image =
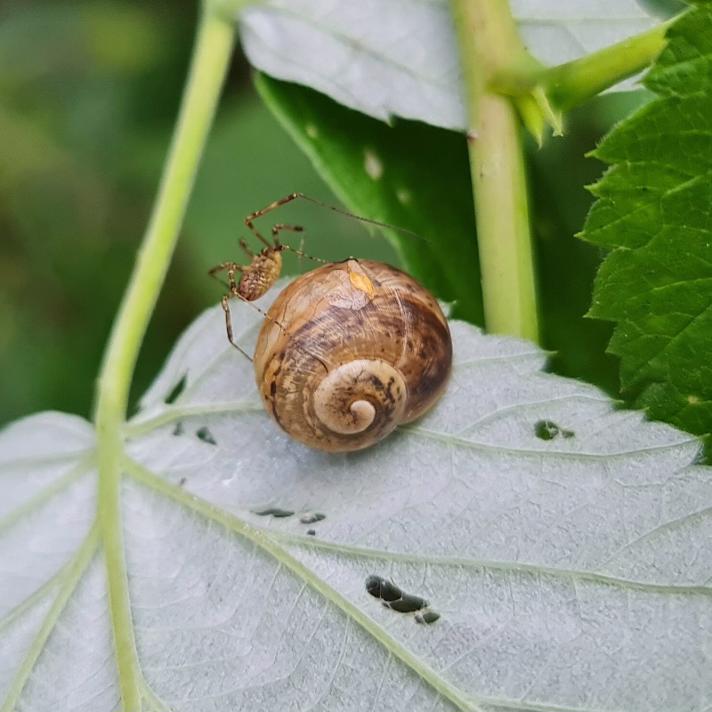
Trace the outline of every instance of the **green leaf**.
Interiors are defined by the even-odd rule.
[[[590,315],[617,323],[609,350],[621,358],[621,391],[652,416],[701,435],[712,432],[712,197],[712,9],[705,1],[678,20],[669,31],[669,44],[645,80],[646,86],[657,94],[657,98],[614,129],[593,154],[612,166],[592,190],[598,198],[587,219],[582,238],[612,251],[598,272]]]
[[[383,230],[399,250],[407,268],[441,299],[457,302],[455,315],[482,324],[482,298],[479,283],[479,265],[475,238],[474,217],[465,138],[456,133],[414,122],[401,121],[393,127],[342,106],[313,90],[258,75],[256,81],[259,92],[293,138],[311,159],[320,174],[346,206],[355,213],[413,231],[422,238],[391,229]]]
[[[130,689],[142,703],[130,712],[203,712],[296,709],[469,712],[560,710],[702,712],[712,703],[712,679],[707,673],[710,635],[712,470],[693,463],[700,445],[695,438],[633,412],[622,412],[595,387],[541,372],[546,355],[531,343],[486,335],[460,322],[452,322],[455,364],[447,394],[431,413],[369,450],[344,456],[318,453],[291,442],[263,411],[250,364],[226,343],[222,310],[215,306],[186,330],[125,431],[120,516],[102,504],[107,491],[97,489],[95,435],[86,420],[59,413],[40,414],[17,422],[0,433],[0,562],[0,710],[112,712],[123,708],[119,691]],[[427,599],[439,619],[429,624],[385,606],[365,588],[371,575],[390,580],[407,593]],[[262,316],[239,302],[233,311],[237,339],[247,348],[254,344]],[[120,569],[107,570],[106,545],[117,546]],[[116,610],[124,608],[129,617],[122,628]]]
[[[528,154],[529,184],[531,188],[531,211],[536,244],[537,272],[541,307],[542,345],[553,352],[550,367],[560,375],[579,378],[603,388],[611,395],[618,395],[618,359],[604,352],[613,332],[612,324],[584,317],[590,305],[594,279],[602,259],[601,250],[595,246],[572,237],[581,227],[593,201],[584,186],[593,182],[599,175],[600,163],[583,156],[609,126],[640,106],[641,98],[639,93],[618,93],[597,97],[586,106],[574,110],[567,117],[567,134],[565,140],[549,139],[541,150],[530,144]]]

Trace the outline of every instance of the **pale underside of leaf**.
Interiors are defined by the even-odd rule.
[[[225,342],[221,309],[208,310],[186,331],[125,431],[128,437],[122,493],[123,536],[135,648],[128,650],[142,710],[485,710],[630,711],[658,709],[702,712],[712,703],[707,654],[712,637],[712,481],[709,468],[694,465],[698,441],[667,426],[645,422],[639,413],[619,411],[596,388],[541,372],[546,356],[529,342],[482,335],[469,325],[452,323],[456,362],[448,393],[432,413],[367,452],[335,456],[313,452],[288,440],[261,410],[250,364]],[[96,475],[87,425],[69,416],[49,414],[23,420],[0,435],[0,481],[9,502],[0,519],[0,710],[112,711],[120,707],[102,541],[96,526]],[[375,573],[428,600],[441,619],[430,625],[416,623],[413,615],[390,610],[366,592],[365,579]],[[234,306],[237,339],[248,349],[253,346],[260,316],[244,305]],[[279,519],[254,513],[272,507],[296,513]],[[325,514],[315,525],[299,522],[306,511]],[[163,402],[181,380],[184,388],[171,403]]]
[[[274,77],[310,86],[349,107],[387,122],[394,115],[446,128],[464,130],[467,126],[456,41],[448,0],[368,0],[357,2],[342,0],[272,0],[247,7],[239,16],[242,45],[252,65]],[[528,50],[547,66],[567,62],[651,28],[658,21],[634,0],[511,0],[511,8]],[[634,85],[630,81],[619,84],[618,89],[629,89]]]

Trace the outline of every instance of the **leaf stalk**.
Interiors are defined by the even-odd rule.
[[[534,340],[538,339],[537,301],[524,158],[519,119],[512,100],[491,88],[494,76],[529,76],[540,67],[522,45],[507,0],[450,0],[459,42],[468,111],[468,143],[474,198],[486,327],[490,332],[508,334]]]
[[[215,7],[205,3],[198,29],[189,73],[171,146],[150,220],[127,288],[111,332],[97,384],[95,415],[97,434],[99,478],[98,511],[107,575],[110,607],[123,710],[141,709],[140,674],[137,664],[126,571],[120,507],[120,481],[123,452],[123,426],[126,416],[131,381],[141,345],[169,267],[207,136],[214,116],[234,44],[234,25]]]
[[[573,108],[623,80],[643,70],[651,64],[665,47],[667,30],[676,17],[645,32],[570,62],[545,69],[533,77],[534,82],[543,88],[553,106],[564,111]]]

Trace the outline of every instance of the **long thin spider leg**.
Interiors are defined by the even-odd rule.
[[[231,311],[229,305],[229,298],[236,298],[247,305],[268,320],[274,323],[283,333],[287,333],[286,329],[282,323],[270,315],[251,301],[245,298],[235,289],[231,289],[229,294],[223,296],[221,302],[222,307],[225,314],[226,325],[226,329],[229,342],[251,361],[254,360],[235,342],[233,333]]]
[[[242,272],[242,266],[234,262],[230,261],[221,263],[210,269],[208,274],[228,289],[231,294],[236,294],[238,289],[235,279],[235,272]],[[219,272],[227,271],[227,284],[218,276]]]
[[[211,268],[208,272],[209,275],[217,279],[216,275],[221,272],[230,270],[231,269],[235,271],[242,271],[242,266],[238,264],[233,261],[227,261],[219,264]]]
[[[360,221],[366,223],[395,230],[426,242],[430,242],[429,239],[410,230],[402,227],[381,221],[360,216],[338,207],[327,204],[317,199],[300,192],[294,192],[269,204],[263,208],[252,213],[245,219],[245,224],[263,243],[268,244],[266,239],[257,231],[253,224],[253,221],[271,211],[298,198],[340,214]]]
[[[273,246],[268,241],[257,229],[253,223],[256,219],[264,215],[274,209],[292,201],[301,195],[298,193],[291,193],[291,194],[273,202],[263,208],[252,213],[245,218],[245,226],[252,231],[255,236],[267,246],[271,247]]]
[[[234,339],[233,333],[231,313],[229,303],[229,295],[223,295],[221,302],[222,308],[224,312],[227,336],[229,343],[242,354],[251,362],[253,361],[252,357],[243,349],[238,345]]]
[[[271,230],[275,245],[280,245],[279,234],[282,231],[288,231],[297,233],[301,233],[305,230],[303,226],[288,224],[280,223],[276,223],[271,229]]]
[[[329,260],[318,258],[311,255],[302,251],[301,249],[297,249],[285,244],[280,244],[280,249],[291,252],[301,258],[306,258],[312,261],[322,264],[330,264]]]
[[[247,255],[249,257],[252,259],[255,255],[254,251],[252,250],[244,239],[240,239],[239,244],[242,249]]]
[[[303,235],[300,241],[300,246],[298,249],[282,242],[279,238],[280,231],[289,231],[297,233],[301,233],[305,230],[302,226],[278,223],[272,227],[272,233],[274,240],[275,248],[280,250],[289,251],[296,255],[300,258],[300,263],[303,258],[322,264],[327,264],[329,261],[309,255],[303,251],[304,239]]]
[[[303,254],[304,241],[304,237],[302,234],[300,241],[299,247],[296,253],[298,255],[299,267],[300,271],[303,271],[303,260],[304,252]]]
[[[262,315],[266,319],[274,323],[286,334],[286,329],[279,321],[275,319],[266,312],[251,301],[246,299],[239,294],[234,294],[233,296],[239,299],[243,302]]]

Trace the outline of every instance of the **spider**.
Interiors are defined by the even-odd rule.
[[[400,231],[420,239],[425,239],[409,230],[378,221],[356,215],[341,209],[321,202],[300,192],[294,192],[248,215],[244,220],[244,224],[264,246],[259,252],[255,253],[243,239],[239,239],[240,246],[250,260],[249,264],[243,264],[233,261],[225,261],[209,270],[209,274],[223,283],[217,275],[222,272],[227,272],[227,283],[228,293],[222,297],[221,302],[225,317],[227,337],[231,345],[251,361],[251,356],[235,342],[233,333],[229,299],[237,298],[247,303],[251,303],[263,296],[279,278],[282,270],[282,252],[290,251],[300,257],[324,264],[329,262],[306,254],[302,249],[302,244],[298,250],[280,241],[280,232],[285,231],[300,233],[304,231],[303,226],[280,223],[275,224],[271,229],[272,235],[271,241],[262,235],[254,225],[254,221],[271,211],[297,199],[301,199],[363,222]],[[272,318],[252,303],[251,305],[267,318]]]
[[[243,238],[239,240],[240,246],[251,261],[246,265],[233,261],[222,262],[209,270],[209,275],[217,278],[218,273],[227,272],[227,281],[228,293],[222,297],[221,304],[225,315],[226,331],[229,342],[248,359],[253,360],[234,340],[229,302],[230,298],[237,298],[245,302],[250,303],[262,297],[280,277],[282,266],[282,251],[290,251],[301,257],[305,257],[319,263],[326,263],[327,261],[305,254],[301,248],[296,249],[280,241],[280,232],[285,231],[300,233],[305,229],[301,226],[281,223],[276,224],[271,228],[272,236],[271,241],[262,235],[254,225],[256,219],[281,206],[299,198],[319,204],[317,200],[310,198],[302,193],[294,192],[248,215],[244,221],[245,225],[265,247],[255,254]],[[265,313],[256,306],[252,305],[266,317]]]

